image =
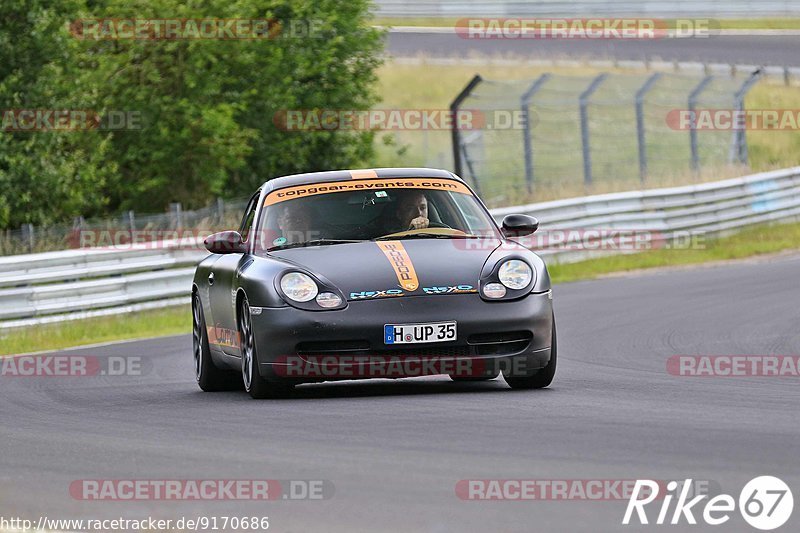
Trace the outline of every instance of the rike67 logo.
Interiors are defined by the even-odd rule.
[[[682,485],[672,480],[666,487],[666,494],[661,493],[659,484],[652,480],[637,480],[630,498],[622,523],[624,525],[635,524],[634,514],[639,524],[648,525],[653,517],[648,515],[645,507],[658,500],[661,504],[654,524],[660,525],[697,524],[695,513],[699,514],[707,525],[718,526],[727,523],[736,509],[737,503],[733,496],[725,494],[717,495],[700,505],[710,495],[702,494],[690,499],[689,491],[692,485],[692,480],[686,480]],[[741,516],[750,526],[763,531],[775,530],[785,524],[791,516],[794,504],[792,492],[787,484],[778,478],[770,476],[761,476],[749,481],[739,494],[738,505]],[[674,500],[675,508],[671,509]]]

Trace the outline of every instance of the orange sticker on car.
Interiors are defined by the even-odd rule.
[[[350,173],[352,179],[373,179],[378,177],[375,170],[368,169],[366,170],[351,170]]]
[[[344,191],[360,191],[402,189],[424,189],[448,191],[471,195],[472,193],[466,185],[456,180],[432,178],[381,178],[377,179],[355,179],[347,181],[325,182],[283,188],[272,191],[267,196],[263,205],[267,206],[298,198]]]
[[[376,243],[382,251],[391,264],[394,270],[401,287],[408,291],[415,291],[419,286],[418,278],[411,260],[402,243],[398,241],[382,241]]]
[[[240,341],[239,332],[232,330],[216,326],[208,326],[207,331],[209,344],[213,344],[219,346],[235,348],[240,348]]]

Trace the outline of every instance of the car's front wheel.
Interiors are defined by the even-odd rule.
[[[241,387],[237,373],[217,368],[211,358],[208,337],[200,296],[195,292],[192,299],[193,333],[193,354],[196,380],[199,386],[203,391],[212,392],[237,389]]]
[[[245,389],[253,399],[275,398],[284,397],[290,393],[293,388],[293,384],[269,381],[260,375],[257,350],[249,303],[246,296],[242,300],[238,314],[240,341],[240,349],[242,361],[242,379]]]
[[[554,379],[557,363],[557,341],[555,317],[553,317],[552,326],[551,354],[548,364],[543,368],[528,376],[516,376],[508,375],[504,372],[504,377],[509,386],[514,389],[533,389],[544,388],[550,385]]]

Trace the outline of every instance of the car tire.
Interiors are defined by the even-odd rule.
[[[552,326],[551,355],[548,364],[543,368],[538,370],[533,374],[529,376],[508,376],[504,371],[504,378],[509,386],[513,389],[536,389],[548,387],[553,382],[557,364],[557,341],[555,317],[553,315]]]
[[[242,364],[242,379],[245,390],[255,399],[279,398],[288,396],[294,388],[293,384],[266,380],[260,375],[257,350],[252,324],[249,303],[246,296],[242,300],[237,316]]]
[[[195,293],[192,299],[193,333],[193,352],[195,368],[195,376],[199,387],[206,392],[212,392],[234,390],[242,388],[237,373],[218,368],[211,358],[208,336],[202,305],[199,295]]]

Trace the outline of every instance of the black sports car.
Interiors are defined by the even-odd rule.
[[[263,185],[248,202],[239,230],[216,233],[204,241],[211,254],[197,266],[192,288],[194,357],[197,382],[205,392],[242,385],[255,398],[283,396],[297,383],[362,378],[393,378],[448,373],[454,381],[494,379],[501,373],[512,388],[540,388],[550,385],[556,369],[557,351],[550,279],[544,262],[534,253],[509,238],[534,233],[539,223],[529,215],[506,215],[500,229],[467,183],[448,171],[427,169],[379,169],[308,173],[272,179]]]

